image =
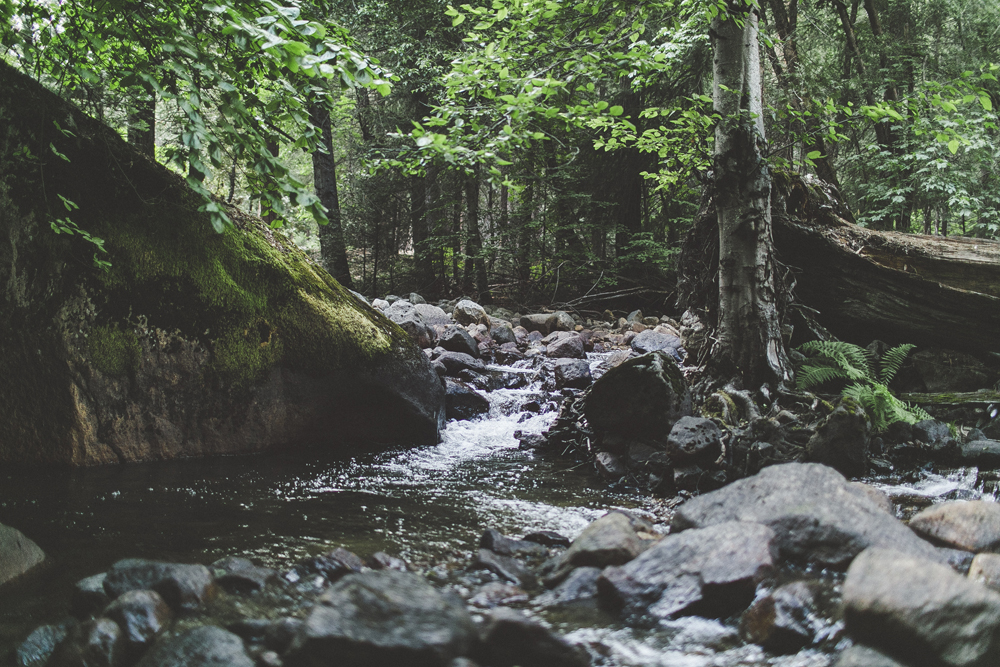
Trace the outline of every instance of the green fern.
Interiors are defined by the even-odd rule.
[[[910,406],[893,395],[887,385],[897,373],[914,345],[910,344],[899,345],[887,351],[883,356],[877,372],[874,355],[865,349],[853,344],[839,341],[810,341],[797,348],[807,359],[797,368],[797,388],[803,390],[839,381],[848,383],[841,392],[843,396],[854,400],[865,409],[875,432],[882,432],[893,422],[901,421],[912,424],[931,417],[927,412],[916,406]]]

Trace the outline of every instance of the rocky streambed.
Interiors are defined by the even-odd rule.
[[[996,481],[973,466],[894,469],[888,460],[873,467],[884,474],[860,484],[819,463],[758,464],[759,472],[733,482],[714,446],[734,446],[763,426],[717,434],[704,422],[683,421],[686,439],[668,444],[666,464],[625,424],[614,427],[633,441],[583,438],[568,452],[568,431],[550,428],[573,420],[578,378],[599,377],[613,367],[663,370],[676,346],[626,364],[624,350],[587,354],[592,337],[508,329],[516,340],[506,344],[484,335],[497,326],[447,323],[425,331],[439,347],[426,349],[437,371],[448,378],[450,421],[438,446],[341,458],[314,451],[73,471],[6,470],[0,490],[0,518],[30,535],[49,553],[47,563],[0,590],[0,656],[16,665],[452,665],[605,665],[843,667],[856,665],[992,665],[1000,633],[1000,555],[1000,505],[992,502]],[[614,423],[629,396],[609,391],[603,417]],[[626,347],[643,332],[608,335],[602,345]],[[573,458],[592,447],[604,456]],[[967,447],[954,441],[926,451]],[[672,489],[658,499],[644,491]]]

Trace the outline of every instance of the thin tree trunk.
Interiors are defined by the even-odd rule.
[[[715,179],[714,192],[719,232],[719,315],[717,337],[712,356],[717,372],[741,381],[745,387],[755,388],[765,383],[792,381],[792,367],[783,344],[775,288],[770,202],[771,176],[762,152],[766,147],[762,110],[757,14],[750,12],[740,28],[733,15],[723,20],[721,15],[712,20],[712,42],[714,54],[714,107],[721,119],[716,128],[714,164]]]
[[[329,273],[346,288],[353,289],[353,283],[348,262],[336,178],[336,162],[333,152],[331,120],[329,110],[318,104],[312,104],[310,108],[311,123],[321,130],[317,148],[312,155],[315,191],[322,204],[327,210],[328,224],[320,226],[319,233],[321,261]]]

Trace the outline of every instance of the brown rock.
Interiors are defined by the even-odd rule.
[[[977,553],[987,551],[996,551],[1000,546],[1000,504],[992,502],[978,501],[954,501],[931,506],[914,516],[910,521],[909,526],[921,536],[948,546]]]

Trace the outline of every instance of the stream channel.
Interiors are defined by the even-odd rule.
[[[403,557],[421,572],[468,566],[483,531],[491,527],[512,536],[551,529],[573,539],[589,522],[616,507],[634,510],[665,532],[670,513],[663,502],[643,495],[606,490],[588,466],[520,450],[514,432],[542,433],[556,417],[554,409],[538,414],[520,411],[525,402],[559,400],[543,392],[540,374],[529,368],[492,368],[499,373],[524,377],[523,388],[489,391],[490,414],[472,421],[450,421],[438,446],[337,456],[312,449],[270,454],[77,469],[7,469],[0,472],[0,522],[18,528],[42,547],[48,557],[45,564],[20,580],[0,589],[0,664],[13,664],[13,650],[36,626],[66,617],[73,583],[128,557],[208,564],[225,556],[240,556],[284,572],[303,559],[343,547],[365,558],[378,550]],[[733,619],[728,623],[691,617],[668,622],[655,630],[635,631],[606,618],[598,625],[543,612],[539,614],[572,640],[590,645],[598,664],[613,666],[729,667],[743,666],[826,667],[833,657],[820,651],[808,650],[777,658],[739,640]],[[605,355],[591,355],[594,374]],[[963,478],[958,485],[968,489],[972,485]]]

